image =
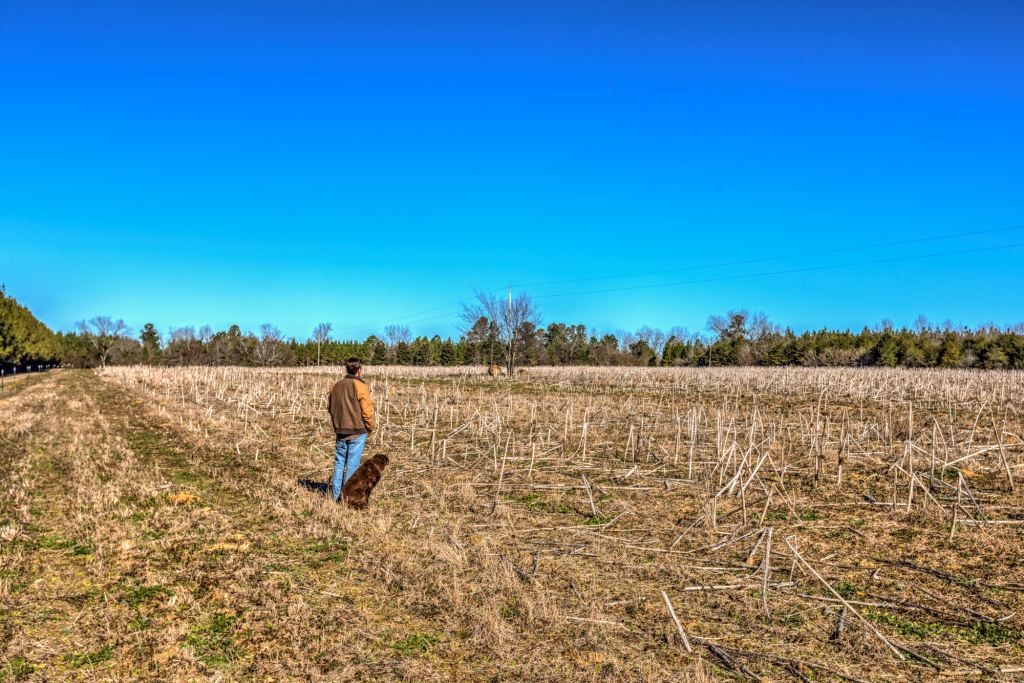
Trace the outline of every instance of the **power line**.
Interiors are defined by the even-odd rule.
[[[396,324],[396,320],[404,321],[404,324],[411,324],[419,322],[425,322],[442,318],[449,316],[452,312],[447,312],[443,314],[415,320],[408,319],[424,314],[440,310],[447,309],[467,303],[471,297],[465,297],[457,301],[392,318],[387,320],[374,323],[367,323],[356,326],[351,326],[339,328],[335,331],[345,331],[349,332],[370,329],[375,329],[382,325]],[[499,288],[485,293],[494,294],[505,288]]]
[[[954,233],[934,236],[822,250],[785,254],[774,256],[678,267],[674,268],[649,271],[578,278],[514,284],[516,288],[585,282],[646,276],[688,271],[761,263],[793,258],[828,255],[868,249],[901,246],[973,236],[1024,230],[1024,225]]]
[[[534,298],[541,299],[588,294],[594,294],[678,286],[732,280],[746,279],[826,270],[849,267],[906,261],[945,256],[1001,250],[1024,247],[1024,242],[1010,244],[916,255],[867,260],[840,264],[824,265],[736,275],[673,282],[558,293],[534,296]]]
[[[356,331],[395,323],[396,317],[390,319],[378,322],[361,324],[356,326],[348,326],[335,329],[334,332],[349,331]],[[402,319],[424,314],[439,310],[451,308],[462,303],[465,299],[462,300],[412,313],[401,316],[397,319]]]
[[[1003,245],[953,250],[941,252],[856,261],[847,263],[803,267],[669,282],[554,293],[534,296],[535,299],[543,299],[659,288],[766,277],[924,259],[937,257],[1011,249],[1024,246],[1024,242]],[[516,288],[554,284],[564,284],[605,280],[761,263],[786,259],[844,253],[872,248],[881,248],[917,244],[963,237],[1002,233],[1024,230],[1024,225],[1000,228],[971,231],[863,245],[709,264],[697,265],[645,272],[517,284],[510,285]],[[465,304],[472,297],[465,297],[453,302],[377,322],[339,328],[335,331],[350,333],[376,329],[383,325],[400,323],[414,324],[447,318],[455,312],[448,309]],[[446,312],[428,317],[416,317],[442,310]],[[495,294],[506,288],[499,288],[486,293]]]
[[[454,311],[448,311],[437,316],[415,320],[411,320],[404,316],[393,318],[387,320],[374,323],[368,323],[356,326],[350,326],[342,328],[338,328],[335,332],[350,334],[360,332],[364,330],[376,330],[383,325],[402,324],[407,325],[447,317],[453,314]],[[461,304],[466,300],[464,299],[459,301],[425,310],[413,315],[451,308]]]

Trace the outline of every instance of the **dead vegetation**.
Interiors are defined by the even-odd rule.
[[[57,374],[0,405],[3,417],[0,600],[7,678],[47,671],[48,678],[105,676],[414,680],[1011,680],[1022,674],[1024,500],[1021,495],[1022,374],[943,371],[784,369],[543,369],[496,381],[474,368],[372,368],[366,373],[381,416],[366,453],[386,452],[392,461],[368,511],[349,511],[295,485],[298,478],[326,479],[332,443],[325,402],[333,371],[290,370],[109,368],[99,374]],[[64,500],[58,494],[68,477],[82,483]]]

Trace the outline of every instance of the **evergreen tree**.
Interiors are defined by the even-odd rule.
[[[407,341],[400,341],[396,344],[395,351],[395,363],[399,365],[411,365],[413,361],[412,347]]]
[[[376,364],[387,364],[387,345],[382,341],[378,341],[373,347],[372,361]]]
[[[922,367],[926,365],[926,361],[924,353],[919,344],[919,340],[915,336],[905,330],[900,336],[897,344],[898,350],[897,354],[901,365],[905,367]]]
[[[638,365],[653,366],[657,364],[657,354],[645,339],[641,339],[631,344],[629,348],[630,354]]]
[[[956,368],[961,366],[963,353],[962,346],[960,339],[955,333],[947,332],[943,337],[938,357],[938,363],[939,367],[950,368]]]
[[[567,328],[564,324],[558,323],[551,323],[547,327],[544,333],[544,343],[547,354],[548,361],[553,365],[563,365],[572,362],[572,353],[573,349],[569,341]]]
[[[885,367],[895,367],[898,363],[898,346],[896,340],[890,332],[885,332],[878,341],[873,353],[875,364]]]
[[[419,366],[424,366],[433,365],[432,356],[430,343],[428,339],[424,337],[417,337],[413,342],[410,349],[410,355],[412,364]]]
[[[672,335],[666,342],[662,354],[661,365],[666,366],[673,366],[681,364],[681,359],[685,351],[685,346],[683,342]]]
[[[19,364],[23,354],[23,341],[20,336],[15,334],[13,315],[9,312],[9,306],[4,305],[8,300],[0,299],[0,320],[0,366],[15,366]]]
[[[454,366],[458,363],[456,348],[455,344],[449,339],[447,339],[441,344],[438,356],[439,358],[439,364],[443,366]]]
[[[72,332],[68,333],[58,333],[56,336],[61,364],[77,368],[94,367],[95,363],[93,351],[88,342],[77,333]]]
[[[981,359],[981,364],[984,369],[1006,369],[1009,365],[1009,358],[1001,346],[995,343],[991,343],[986,347]]]
[[[34,317],[31,312],[0,288],[0,366],[29,366],[48,365],[55,362],[59,356],[58,341],[52,331]]]
[[[162,361],[162,352],[160,346],[160,335],[152,323],[146,323],[140,335],[140,340],[142,345],[141,362],[148,365],[159,365]]]

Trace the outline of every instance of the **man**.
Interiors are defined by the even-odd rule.
[[[329,493],[335,502],[339,500],[344,483],[353,475],[359,466],[368,433],[376,428],[373,403],[366,385],[362,379],[362,362],[357,358],[351,358],[346,361],[347,375],[333,385],[328,397],[328,409],[336,435],[335,462]]]

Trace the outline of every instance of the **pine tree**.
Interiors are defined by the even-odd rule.
[[[440,345],[439,356],[439,364],[443,366],[451,366],[456,365],[457,360],[456,348],[451,339],[447,339]]]
[[[955,334],[950,332],[945,334],[940,347],[938,359],[938,366],[946,368],[956,368],[962,366],[962,346],[959,337]]]
[[[160,347],[160,335],[152,323],[146,323],[140,335],[140,339],[142,346],[142,363],[149,365],[156,365],[161,363],[162,359],[162,353]]]
[[[399,341],[396,346],[395,351],[395,362],[399,365],[411,365],[413,361],[412,350],[411,345],[407,342],[403,341]]]
[[[54,362],[59,356],[58,341],[52,331],[34,317],[31,312],[0,288],[0,364],[16,366],[21,365],[42,365]]]
[[[895,367],[898,363],[898,346],[896,340],[888,331],[879,340],[874,352],[875,364],[885,367]]]
[[[412,364],[419,366],[427,366],[432,364],[432,356],[430,342],[426,337],[417,337],[411,345],[410,355]]]

